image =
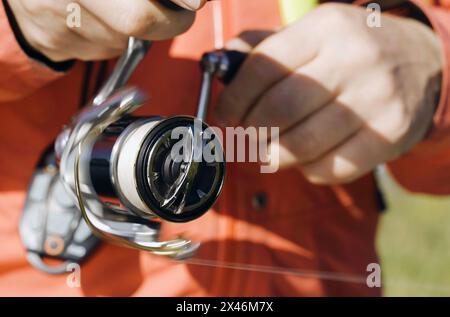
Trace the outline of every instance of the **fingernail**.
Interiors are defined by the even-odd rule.
[[[180,5],[189,10],[197,10],[201,8],[202,4],[202,0],[180,0]]]

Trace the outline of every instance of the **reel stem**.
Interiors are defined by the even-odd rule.
[[[134,37],[130,37],[126,51],[123,54],[118,61],[110,77],[94,99],[92,105],[97,106],[101,104],[116,91],[120,88],[124,87],[135,70],[150,49],[152,43],[149,41],[138,39]]]

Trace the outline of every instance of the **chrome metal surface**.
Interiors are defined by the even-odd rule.
[[[110,77],[95,98],[92,105],[96,106],[105,101],[112,93],[126,84],[134,71],[145,56],[151,46],[151,42],[130,37],[127,49],[118,61]]]

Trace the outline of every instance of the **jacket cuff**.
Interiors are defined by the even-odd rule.
[[[28,43],[19,26],[12,10],[7,0],[2,0],[5,12],[10,24],[12,30],[16,38],[17,42],[25,53],[27,55],[31,58],[43,64],[56,71],[64,72],[68,70],[75,64],[75,60],[71,60],[60,62],[55,62],[46,57],[46,56],[35,49]]]
[[[52,81],[64,75],[64,73],[55,71],[31,58],[23,51],[16,38],[10,24],[2,1],[0,1],[0,32],[1,36],[0,53],[0,95],[1,101],[17,99],[26,95]]]
[[[442,79],[440,99],[433,120],[433,125],[428,138],[430,140],[442,140],[444,137],[448,139],[450,132],[450,101],[449,97],[450,91],[450,11],[440,8],[427,5],[420,1],[415,0],[411,0],[427,17],[431,26],[438,35],[441,41],[443,66],[442,73]]]

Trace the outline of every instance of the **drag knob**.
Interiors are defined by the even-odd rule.
[[[200,65],[201,65],[202,70],[207,72],[218,78],[220,80],[226,85],[230,83],[234,78],[245,61],[249,54],[238,51],[232,50],[226,50],[222,49],[211,52],[205,53],[202,57]]]
[[[199,121],[189,117],[175,117],[162,121],[150,131],[143,143],[137,159],[136,170],[136,180],[139,195],[152,213],[165,220],[175,222],[185,222],[193,220],[201,216],[210,209],[218,197],[223,186],[225,167],[223,152],[220,142],[205,123]]]

